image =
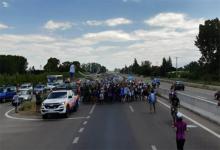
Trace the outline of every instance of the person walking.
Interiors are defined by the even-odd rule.
[[[156,111],[156,106],[155,108],[156,102],[156,95],[154,91],[155,90],[151,90],[151,93],[149,94],[148,99],[150,106],[150,112],[152,112],[152,106],[154,110],[154,114]]]
[[[177,120],[175,124],[176,132],[176,138],[177,150],[182,150],[184,149],[185,139],[185,133],[187,130],[187,124],[183,121],[183,117],[181,113],[178,112],[177,115]]]

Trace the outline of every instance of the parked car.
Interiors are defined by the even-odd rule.
[[[181,81],[176,81],[174,84],[174,90],[183,90],[184,91],[185,90],[185,86],[183,82]]]
[[[13,99],[14,95],[16,95],[16,87],[12,86],[9,86],[5,87],[1,87],[0,90],[0,102],[6,102],[4,101],[9,100]]]
[[[44,119],[48,117],[48,114],[61,114],[65,116],[66,117],[70,116],[69,115],[72,111],[76,111],[78,107],[79,95],[73,94],[75,93],[71,90],[56,90],[58,91],[54,91],[49,94],[46,100],[44,100],[42,104],[41,109],[42,118]]]
[[[32,99],[32,94],[30,90],[23,90],[19,91],[17,95],[19,96],[20,99],[21,97],[22,102],[25,101],[31,101]]]
[[[214,96],[216,100],[220,100],[220,91],[217,91],[214,95]]]
[[[37,92],[44,93],[46,92],[46,86],[42,84],[37,84],[34,88],[34,93],[39,93]]]
[[[58,86],[59,85],[61,84],[57,83],[54,83],[50,82],[52,83],[47,83],[46,89],[48,90],[52,90]]]
[[[31,83],[24,83],[26,84],[22,84],[19,89],[19,91],[26,90],[28,90],[33,91],[33,87]]]

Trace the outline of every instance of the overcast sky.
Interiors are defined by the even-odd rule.
[[[44,65],[49,57],[55,57],[62,61],[73,61],[77,60],[82,63],[97,62],[105,65],[108,69],[121,68],[126,64],[130,65],[135,57],[140,62],[146,60],[150,60],[155,65],[160,65],[163,57],[171,56],[175,66],[175,57],[180,57],[178,60],[178,65],[183,66],[191,61],[199,59],[200,53],[194,45],[195,38],[199,31],[199,24],[203,23],[205,19],[213,19],[220,16],[219,5],[220,7],[220,0],[0,0],[0,54],[24,55],[28,60],[30,66],[34,65],[36,69]]]

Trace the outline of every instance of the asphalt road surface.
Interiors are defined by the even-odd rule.
[[[0,104],[0,149],[3,150],[70,150],[176,150],[175,135],[175,131],[171,126],[171,121],[169,109],[164,104],[158,103],[157,106],[157,110],[156,114],[152,113],[149,113],[149,108],[147,104],[143,102],[132,102],[123,104],[119,103],[98,105],[81,104],[78,112],[72,114],[69,119],[55,119],[31,121],[9,119],[5,117],[5,112],[12,108],[6,104]],[[197,124],[185,119],[189,126],[185,148],[187,150],[220,150],[220,136],[218,137],[220,131],[219,126],[201,121],[202,124],[213,132],[209,132]],[[200,121],[200,119],[190,112],[187,112],[187,116],[193,117],[193,119]],[[167,102],[161,99],[159,99],[164,103]],[[86,117],[84,118],[78,118],[80,117]]]
[[[201,99],[213,102],[217,102],[216,101],[214,98],[214,94],[216,91],[209,90],[197,88],[186,86],[185,85],[185,90],[183,91],[179,91],[177,92],[183,93],[187,95],[195,97]],[[163,82],[161,82],[160,88],[165,89],[170,89],[171,85],[171,83]]]

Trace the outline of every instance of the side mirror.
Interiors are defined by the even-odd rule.
[[[68,99],[71,99],[72,97],[73,96],[68,96]]]

